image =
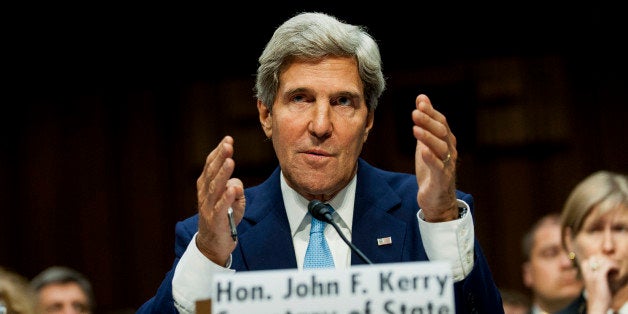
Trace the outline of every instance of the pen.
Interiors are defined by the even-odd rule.
[[[233,209],[230,207],[228,210],[228,216],[230,228],[231,235],[234,241],[237,241],[237,231],[236,226],[233,219]]]

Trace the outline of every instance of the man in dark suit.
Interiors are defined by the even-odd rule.
[[[583,282],[578,276],[577,267],[570,261],[568,253],[562,245],[560,219],[560,213],[551,212],[538,219],[525,234],[522,240],[522,251],[526,259],[522,266],[523,284],[532,291],[532,302],[531,313],[555,313],[564,308],[580,295],[583,288]]]
[[[390,172],[373,167],[359,157],[374,122],[374,113],[385,84],[378,45],[362,27],[344,23],[329,15],[318,13],[301,13],[288,20],[277,29],[260,57],[255,89],[260,122],[265,135],[271,140],[280,165],[263,184],[245,189],[239,179],[231,177],[234,170],[234,139],[227,135],[208,156],[204,169],[197,181],[198,214],[176,225],[175,265],[165,278],[156,295],[144,304],[137,312],[194,312],[195,301],[210,298],[212,276],[219,272],[278,269],[304,269],[312,217],[307,211],[309,201],[316,200],[329,204],[335,209],[331,215],[344,234],[374,263],[447,260],[452,264],[456,313],[503,313],[501,299],[484,256],[474,234],[472,196],[455,189],[457,151],[456,142],[444,116],[434,108],[426,95],[417,96],[411,118],[414,123],[413,134],[416,139],[416,175]],[[327,228],[324,234],[332,253],[334,267],[341,270],[363,262],[341,239],[333,229]],[[237,242],[232,238],[228,216],[231,210],[237,227]]]

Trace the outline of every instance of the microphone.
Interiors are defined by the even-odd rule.
[[[356,247],[350,242],[348,240],[340,229],[338,225],[333,221],[332,216],[333,212],[330,205],[322,202],[318,200],[314,199],[308,203],[308,210],[311,215],[318,220],[326,222],[332,225],[337,232],[345,243],[349,246],[351,250],[359,256],[365,263],[370,264],[374,264]]]

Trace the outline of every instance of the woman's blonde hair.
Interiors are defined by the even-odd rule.
[[[628,208],[628,178],[626,175],[605,170],[601,170],[590,175],[576,185],[568,197],[561,214],[561,225],[563,245],[566,247],[566,231],[570,230],[572,238],[581,231],[584,221],[590,214],[594,208],[598,208],[597,215],[602,215],[611,210],[621,207]]]

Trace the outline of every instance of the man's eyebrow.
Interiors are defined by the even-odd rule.
[[[304,87],[297,87],[295,88],[286,90],[284,94],[293,94],[298,93],[307,92],[311,91],[311,89]]]

